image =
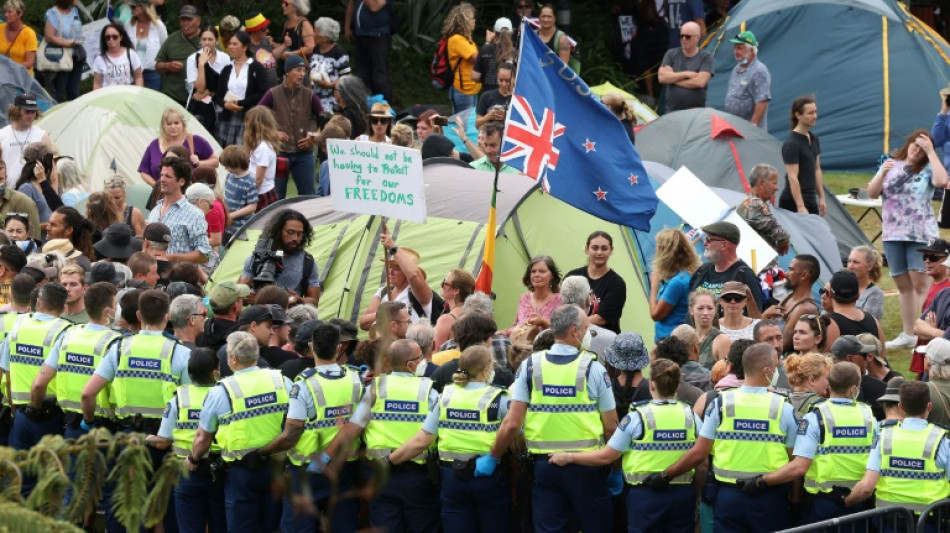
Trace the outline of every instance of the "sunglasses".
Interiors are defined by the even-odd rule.
[[[25,221],[28,220],[29,216],[27,213],[10,212],[5,215],[5,220],[10,220],[8,219],[15,218],[20,219]]]
[[[725,239],[718,238],[714,238],[706,237],[703,241],[704,245],[705,245],[712,242],[725,242]]]
[[[106,34],[105,36],[105,40],[109,41],[114,40],[120,40],[120,35],[116,34]]]
[[[699,36],[693,35],[680,34],[680,39],[686,40],[690,40]]]
[[[452,284],[445,281],[443,281],[441,286],[443,287],[441,288],[448,288],[446,287],[452,288],[456,288]]]
[[[746,299],[746,295],[732,294],[721,295],[720,299],[728,303],[742,302]]]
[[[947,255],[925,253],[923,256],[923,260],[929,262],[941,262],[947,258]]]
[[[821,326],[821,322],[818,315],[812,314],[803,314],[800,318],[811,321],[813,320],[817,326],[818,336],[823,336],[823,334]]]
[[[370,122],[375,125],[382,124],[387,124],[389,123],[391,119],[382,117],[371,117]]]
[[[831,292],[827,289],[823,287],[819,289],[819,294],[822,296],[829,295],[830,293]]]

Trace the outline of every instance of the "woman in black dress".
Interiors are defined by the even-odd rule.
[[[793,101],[790,114],[792,129],[782,148],[783,159],[786,169],[786,185],[780,196],[779,207],[793,212],[825,215],[826,207],[820,162],[820,145],[818,137],[810,131],[817,119],[817,105],[813,96],[802,96]]]

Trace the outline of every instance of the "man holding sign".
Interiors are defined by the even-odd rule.
[[[703,242],[705,249],[704,256],[708,261],[701,266],[693,275],[690,281],[690,292],[700,287],[705,288],[718,294],[726,281],[740,281],[748,287],[747,295],[754,301],[754,306],[747,304],[746,308],[751,317],[758,317],[763,299],[763,295],[758,278],[749,266],[737,256],[736,249],[740,241],[740,232],[737,226],[729,222],[721,221],[701,227],[706,236]]]

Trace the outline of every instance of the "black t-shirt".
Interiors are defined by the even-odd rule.
[[[605,320],[604,328],[616,333],[620,333],[619,321],[622,315],[626,299],[626,285],[622,277],[611,269],[604,275],[596,280],[589,277],[587,267],[581,267],[568,272],[566,276],[582,276],[587,279],[598,302],[596,314]]]
[[[454,359],[440,366],[431,376],[433,382],[433,386],[440,394],[446,385],[453,383],[452,375],[458,371],[459,365],[458,359]],[[506,390],[514,382],[514,377],[510,370],[495,364],[495,376],[492,385]]]
[[[479,49],[475,64],[472,69],[481,74],[482,94],[497,89],[497,63],[495,59],[495,49],[496,47],[494,43],[488,43]]]
[[[874,317],[868,313],[864,313],[864,318],[858,322],[836,312],[832,312],[827,314],[831,320],[836,323],[839,329],[840,335],[851,335],[856,336],[865,333],[869,333],[877,337],[882,341],[885,339],[880,339],[878,324]]]
[[[510,100],[510,95],[507,97],[501,95],[497,88],[486,92],[485,92],[479,97],[476,108],[476,114],[479,116],[487,115],[493,106],[498,105],[508,108],[507,107]]]
[[[800,189],[804,192],[812,193],[816,192],[816,161],[820,153],[820,144],[817,135],[810,133],[811,139],[810,144],[808,137],[792,130],[782,147],[783,164],[798,164],[798,178]],[[789,189],[788,179],[786,175],[785,189]]]
[[[887,386],[884,382],[868,375],[864,375],[861,380],[859,396],[857,400],[867,404],[872,408],[872,413],[876,419],[881,420],[885,418],[883,407],[877,400],[885,393]]]
[[[753,294],[756,304],[761,311],[763,296],[762,290],[757,276],[744,261],[739,260],[722,272],[717,272],[713,263],[707,262],[700,266],[691,278],[689,287],[691,292],[699,287],[703,287],[718,295],[721,291],[723,284],[728,281],[739,281],[748,286]]]
[[[259,352],[261,357],[273,368],[278,368],[285,362],[294,360],[300,357],[294,352],[284,350],[276,346],[269,346],[267,347],[261,347]]]
[[[296,358],[298,359],[288,360],[281,364],[278,368],[284,376],[293,381],[301,373],[305,370],[310,368],[314,368],[315,364],[314,359],[310,357]]]

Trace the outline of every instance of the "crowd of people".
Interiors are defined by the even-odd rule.
[[[551,51],[569,63],[576,42],[555,25],[555,7],[515,1],[513,18],[497,18],[480,47],[475,44],[476,12],[467,2],[451,8],[441,29],[455,76],[447,94],[454,113],[474,107],[477,142],[433,108],[415,116],[415,128],[395,121],[388,72],[393,17],[386,0],[349,0],[342,30],[353,45],[353,62],[339,43],[341,23],[326,17],[310,18],[309,0],[283,0],[281,37],[269,36],[270,21],[259,13],[207,23],[194,5],[180,7],[180,30],[168,33],[151,0],[128,0],[101,32],[92,88],[134,84],[167,94],[211,132],[222,150],[188,128],[188,116],[175,106],[165,110],[138,168],[139,178],[153,189],[144,211],[127,200],[127,178],[111,175],[93,192],[73,158],[60,152],[36,121],[41,111],[33,95],[19,95],[8,110],[10,125],[0,130],[0,311],[2,315],[0,444],[27,450],[52,433],[75,439],[95,430],[144,433],[155,465],[173,453],[191,474],[180,481],[164,518],[165,531],[355,531],[368,525],[388,531],[694,531],[762,531],[821,521],[877,506],[898,505],[917,512],[950,495],[950,369],[950,242],[940,239],[930,198],[949,181],[934,145],[947,147],[950,95],[945,95],[932,132],[917,130],[884,162],[867,187],[870,197],[883,196],[883,242],[901,313],[902,333],[885,340],[881,253],[869,246],[855,247],[843,268],[824,277],[817,257],[796,253],[772,209],[825,216],[816,98],[806,95],[790,103],[790,134],[783,147],[785,185],[779,194],[779,169],[760,163],[748,174],[749,192],[735,210],[785,260],[756,272],[737,255],[742,233],[729,221],[702,226],[702,257],[687,232],[666,228],[656,235],[646,300],[654,331],[621,329],[629,282],[610,267],[615,235],[595,230],[582,244],[587,264],[574,268],[547,254],[530,258],[521,279],[525,289],[514,309],[496,310],[491,296],[476,290],[475,273],[460,268],[428,276],[423,255],[384,230],[379,238],[387,279],[364,308],[336,318],[320,312],[321,272],[310,250],[315,231],[305,214],[285,207],[272,213],[238,279],[208,282],[228,241],[257,212],[288,195],[290,178],[299,195],[332,195],[325,149],[327,139],[353,139],[418,148],[423,157],[456,157],[483,171],[518,172],[499,159],[504,120],[517,71],[519,19],[528,18]],[[667,111],[705,106],[713,58],[698,46],[710,17],[725,12],[728,2],[718,2],[707,17],[699,0],[669,1],[659,13],[669,31],[657,73]],[[752,31],[731,37],[736,60],[724,106],[764,129],[771,82]],[[0,49],[28,68],[34,65],[21,0],[7,0]],[[72,0],[58,0],[45,17],[44,38],[79,55],[78,12]],[[601,99],[634,138],[635,115],[622,97],[610,93]],[[57,99],[76,98],[79,78],[75,69],[52,76]],[[888,350],[915,347],[909,381],[888,364]],[[468,152],[460,152],[442,132],[451,126]],[[272,490],[281,475],[293,490],[281,495]],[[107,530],[121,528],[106,504]],[[812,287],[828,277],[817,301]],[[515,319],[499,324],[495,311]]]

